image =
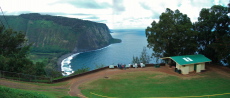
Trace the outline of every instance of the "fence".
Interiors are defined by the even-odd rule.
[[[20,73],[13,72],[3,71],[0,70],[0,78],[3,78],[16,80],[30,82],[43,82],[48,83],[52,82],[52,78],[48,77],[44,77],[32,75]]]

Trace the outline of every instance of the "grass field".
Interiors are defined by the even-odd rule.
[[[1,98],[49,98],[49,97],[43,94],[38,93],[40,92],[35,92],[23,90],[16,89],[4,87],[0,86],[0,94]]]
[[[152,97],[177,97],[192,96],[213,95],[213,96],[209,98],[230,98],[230,94],[214,96],[214,94],[217,94],[230,93],[230,79],[225,76],[222,76],[216,73],[209,72],[207,73],[198,74],[195,76],[190,76],[186,77],[186,76],[181,77],[170,75],[165,73],[157,72],[147,71],[145,72],[131,72],[117,75],[111,76],[108,78],[100,79],[86,83],[80,86],[82,93],[86,96],[90,98],[115,97],[122,98],[129,98]],[[208,98],[208,96],[204,96],[203,98]]]
[[[7,80],[7,82],[16,82],[15,88],[14,86],[12,86],[13,88],[6,87],[2,86],[0,86],[0,98],[71,98],[68,93],[69,90],[68,82],[64,82],[53,84],[37,83],[17,81],[11,81]],[[13,89],[18,87],[18,84],[20,84],[20,88],[23,88],[21,89]],[[13,83],[8,83],[11,84]],[[77,96],[76,98],[78,98]]]

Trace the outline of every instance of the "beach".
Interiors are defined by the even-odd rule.
[[[111,44],[108,45],[98,49],[86,50],[77,51],[76,49],[72,50],[74,51],[63,55],[59,57],[57,61],[58,69],[57,70],[61,72],[62,72],[62,61],[71,56],[75,57],[73,56],[76,56],[74,54],[78,55],[76,54],[80,53],[87,52],[100,50],[106,48],[110,46]]]
[[[62,56],[58,58],[57,63],[58,67],[58,71],[62,72],[60,71],[62,71],[61,67],[62,65],[61,64],[63,60],[74,54],[77,54],[73,52],[72,53],[68,53],[64,55],[62,55]]]

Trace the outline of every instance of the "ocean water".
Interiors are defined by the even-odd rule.
[[[108,46],[101,49],[96,50],[82,53],[78,53],[71,56],[67,58],[62,61],[62,71],[63,71],[68,75],[74,72],[75,70],[85,68],[90,68],[90,70],[93,70],[99,66],[105,66],[121,64],[132,64],[133,56],[140,56],[142,51],[144,47],[147,47],[147,39],[145,35],[145,30],[132,30],[128,29],[130,30],[112,30],[113,33],[110,34],[115,38],[121,39],[123,41],[120,43],[112,44]],[[147,52],[150,56],[152,54],[152,50],[147,48]],[[150,63],[154,63],[157,61],[153,59],[152,59]]]

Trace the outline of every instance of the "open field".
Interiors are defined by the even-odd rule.
[[[21,90],[10,88],[0,86],[0,96],[4,98],[47,98],[49,97],[43,94],[38,93],[40,92],[34,92],[23,90]]]
[[[125,98],[130,98],[151,97],[173,97],[192,96],[211,95],[216,94],[229,93],[229,95],[224,95],[230,97],[230,79],[228,78],[222,77],[222,76],[215,73],[202,74],[198,74],[198,76],[190,77],[191,78],[185,77],[180,77],[160,72],[147,71],[145,72],[134,72],[124,73],[112,76],[108,78],[100,79],[85,83],[79,87],[81,89],[83,94],[87,96],[92,96],[97,94],[100,95],[112,97]],[[220,98],[222,98],[225,96],[220,96]],[[91,93],[96,93],[92,95]]]
[[[96,97],[101,98],[101,96],[108,97],[128,98],[151,97],[177,97],[194,96],[207,98],[207,96],[202,96],[205,95],[212,95],[212,98],[229,98],[230,96],[230,70],[226,69],[225,70],[225,71],[215,67],[209,67],[206,72],[200,73],[201,74],[193,73],[189,74],[191,75],[177,75],[163,72],[153,71],[141,71],[122,73],[110,76],[107,78],[103,78],[84,83],[84,84],[80,85],[80,88],[83,94],[84,95],[88,97]],[[222,94],[225,93],[225,95],[219,95],[214,97],[214,94]]]
[[[57,98],[68,96],[75,96],[84,97],[85,96],[91,98],[103,98],[98,96],[110,97],[127,98],[152,97],[176,97],[193,96],[212,95],[217,94],[230,93],[230,69],[225,67],[217,66],[207,66],[207,71],[200,73],[192,73],[188,75],[183,75],[176,73],[173,69],[166,66],[162,66],[159,68],[150,67],[142,68],[130,68],[125,70],[115,69],[107,69],[97,72],[91,74],[87,74],[82,76],[67,80],[63,82],[52,84],[36,83],[32,83],[15,81],[4,79],[0,79],[0,85],[12,88],[23,89],[28,91],[37,92],[51,98],[59,97]],[[215,95],[210,98],[229,98],[230,94],[223,95]],[[208,98],[207,96],[202,98]]]
[[[48,97],[49,98],[58,98],[66,96],[69,96],[68,91],[69,91],[68,87],[69,88],[68,82],[65,82],[53,84],[37,83],[25,82],[10,80],[5,79],[1,79],[0,82],[0,86],[1,90],[6,91],[5,94],[5,96],[8,92],[8,94],[12,94],[11,92],[18,94],[16,93],[18,93],[26,96],[20,97],[23,98],[32,98],[26,95],[34,95],[34,96],[43,95],[42,98],[44,97],[44,98]],[[17,89],[13,89],[7,90],[10,89],[5,87],[15,88]],[[11,97],[5,97],[8,98],[13,98]],[[39,98],[41,97],[36,97]]]

